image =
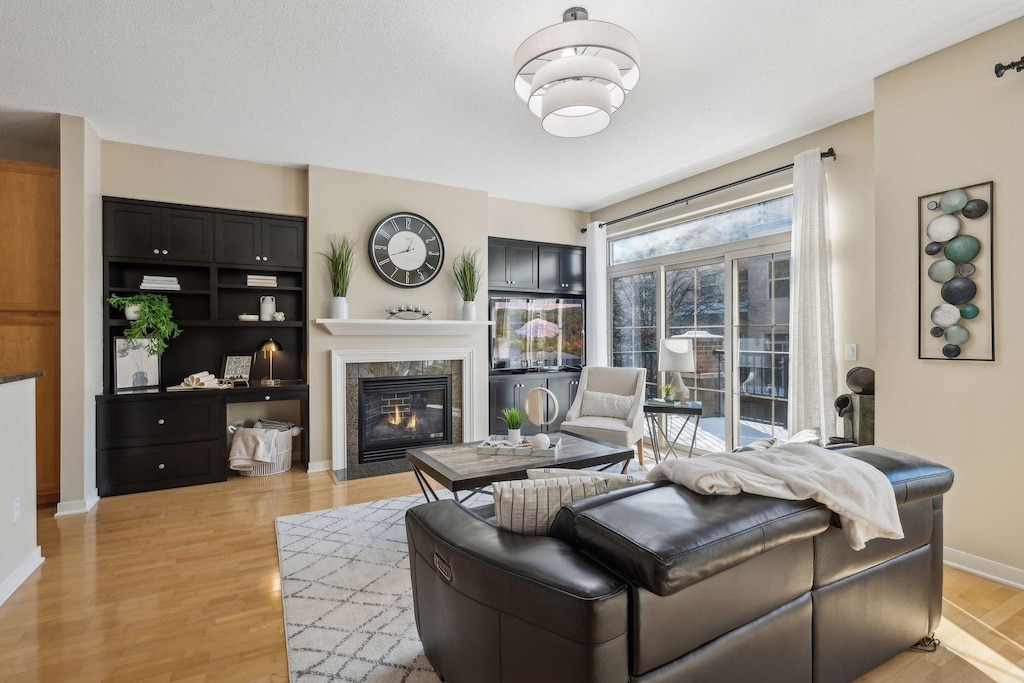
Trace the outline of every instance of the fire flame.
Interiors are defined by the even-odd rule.
[[[401,422],[400,412],[398,406],[395,406],[394,415],[390,422],[393,425],[399,425]]]
[[[406,425],[408,429],[415,429],[417,421],[416,418],[416,414],[412,413]]]

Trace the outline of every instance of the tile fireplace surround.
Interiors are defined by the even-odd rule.
[[[473,348],[435,348],[431,349],[393,349],[337,350],[331,351],[332,379],[332,469],[342,478],[350,479],[409,470],[406,460],[402,459],[359,465],[358,460],[358,379],[380,377],[439,375],[451,375],[452,427],[452,441],[459,442],[463,441],[464,424],[473,424],[471,389],[473,385]]]

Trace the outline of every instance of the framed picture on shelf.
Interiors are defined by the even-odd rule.
[[[142,391],[158,389],[160,385],[160,369],[159,358],[148,353],[149,339],[128,340],[122,337],[115,337],[114,342],[114,369],[115,391],[119,392]]]
[[[252,353],[229,353],[225,355],[221,377],[223,380],[242,381],[248,382],[249,380],[253,357]]]

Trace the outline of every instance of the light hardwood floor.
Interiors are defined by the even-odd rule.
[[[274,525],[274,517],[419,492],[411,473],[334,484],[329,473],[308,475],[297,469],[278,476],[262,478],[234,477],[225,483],[102,499],[94,510],[85,515],[54,519],[52,506],[38,512],[39,541],[46,561],[0,609],[0,680],[4,683],[43,683],[113,681],[140,683],[184,682],[287,681],[287,675]],[[938,634],[944,644],[936,654],[904,653],[864,677],[861,681],[1024,681],[1024,592],[947,568],[943,625]]]

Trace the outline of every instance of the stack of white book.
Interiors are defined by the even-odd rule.
[[[140,288],[144,290],[180,291],[181,287],[176,276],[164,276],[144,275]]]
[[[277,287],[277,275],[261,275],[247,274],[247,286],[252,287]]]

